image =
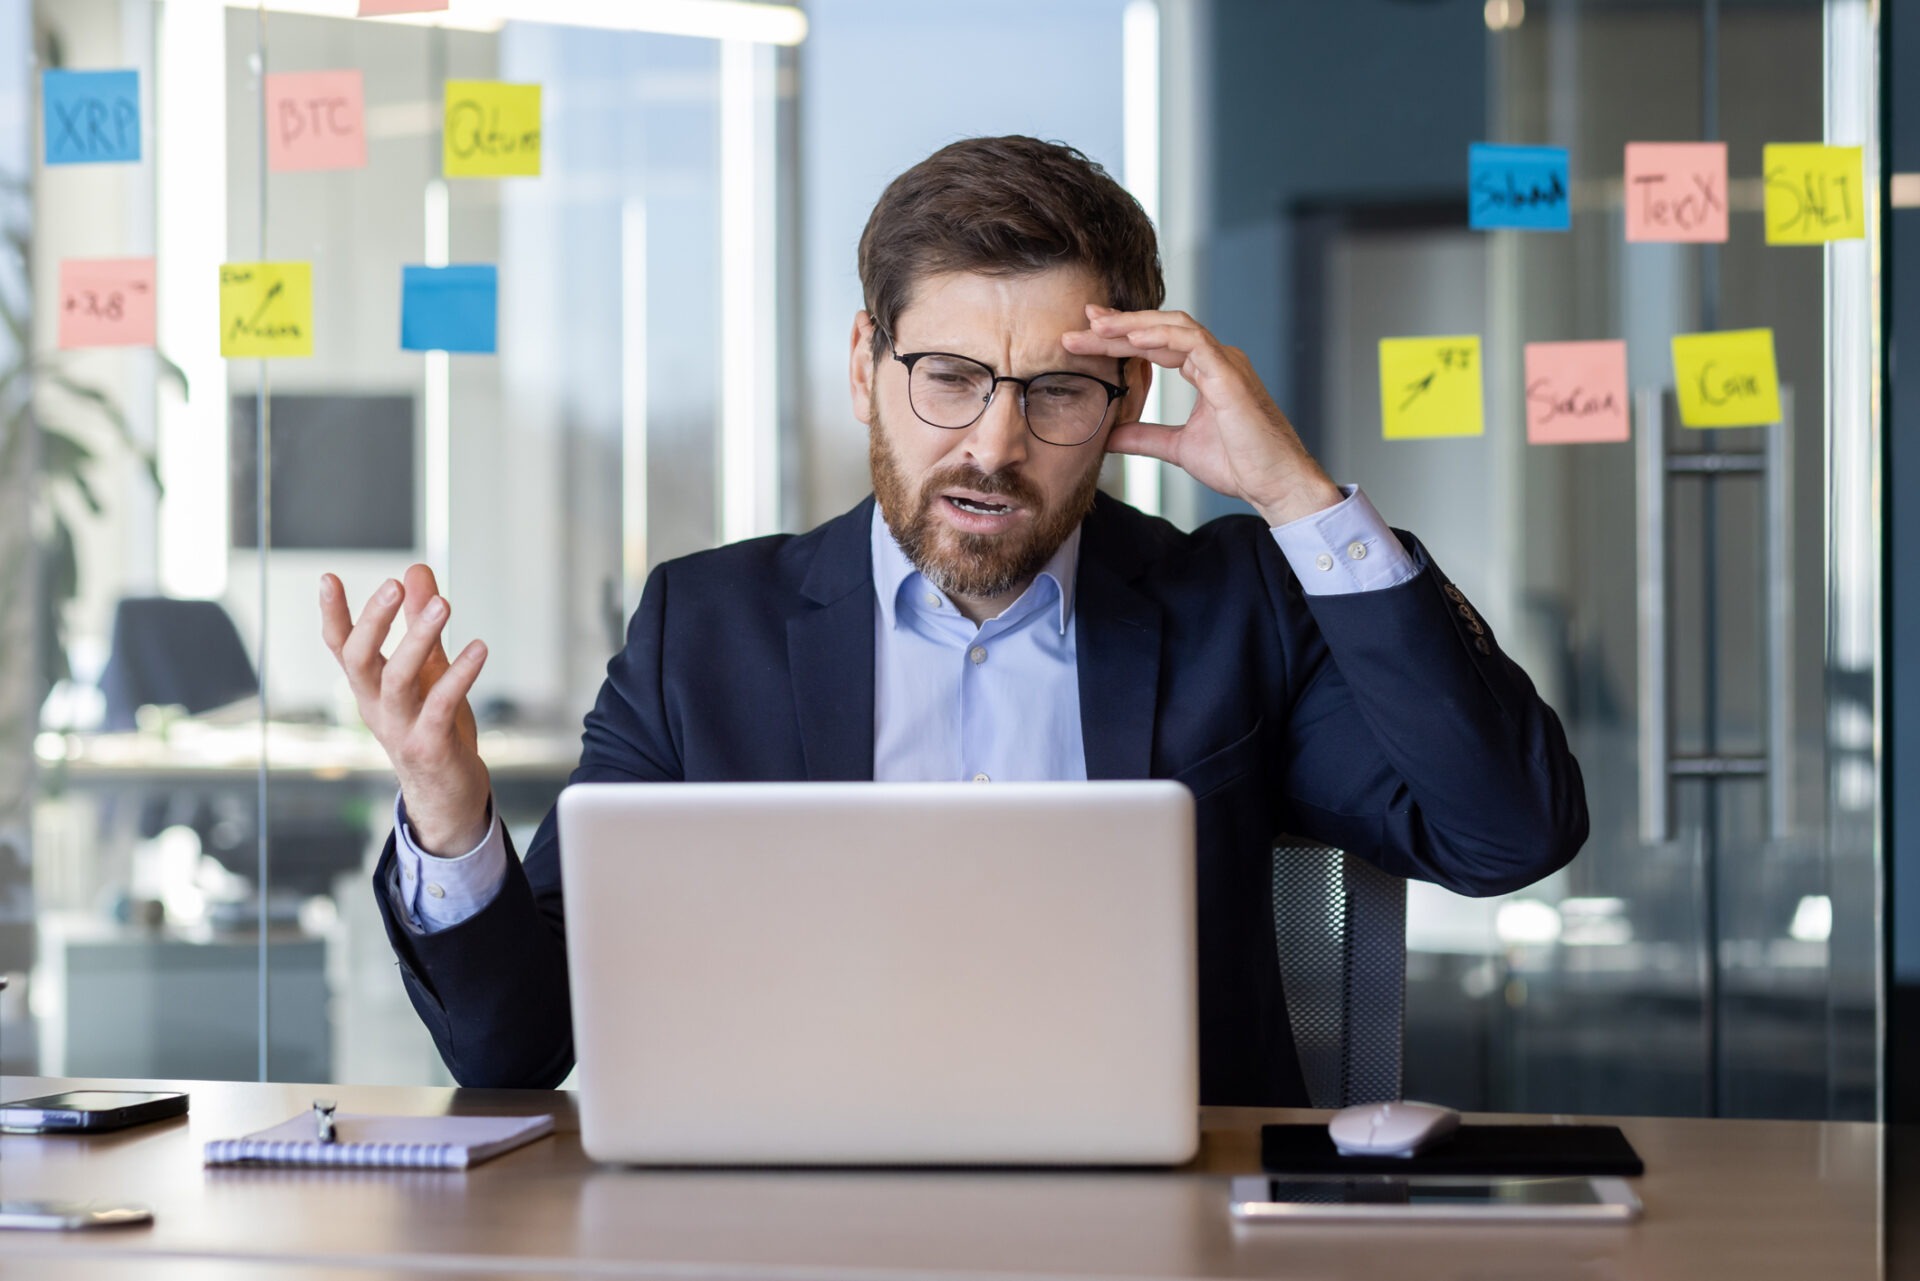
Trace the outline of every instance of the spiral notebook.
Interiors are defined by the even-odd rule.
[[[335,1118],[336,1142],[319,1143],[314,1117],[308,1112],[273,1127],[236,1139],[211,1141],[205,1146],[205,1165],[255,1164],[259,1165],[428,1169],[464,1169],[551,1133],[555,1125],[552,1116],[453,1116],[421,1117],[339,1114]]]

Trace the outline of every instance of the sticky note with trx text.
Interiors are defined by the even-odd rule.
[[[447,81],[443,138],[443,171],[448,177],[535,176],[541,172],[541,85],[487,81]]]
[[[367,161],[362,72],[356,70],[325,71],[270,74],[266,76],[269,169],[276,172],[365,168]]]
[[[42,99],[45,152],[46,165],[138,162],[142,156],[139,75],[136,70],[69,71],[47,70],[42,73]]]
[[[1675,377],[1682,424],[1693,429],[1769,425],[1779,420],[1781,413],[1773,334],[1769,328],[1676,335],[1672,340]]]
[[[1618,442],[1630,439],[1626,344],[1622,340],[1530,343],[1524,347],[1525,404],[1528,442],[1539,445]]]
[[[221,356],[228,358],[311,357],[313,350],[313,303],[311,262],[224,263],[220,268],[220,292]]]
[[[1763,150],[1765,240],[1770,244],[1815,244],[1834,240],[1863,238],[1865,234],[1865,198],[1862,147],[1813,144],[1767,144]]]
[[[1476,335],[1383,339],[1378,346],[1384,437],[1389,440],[1481,435],[1484,431],[1480,338]]]
[[[1724,142],[1670,143],[1637,142],[1625,146],[1625,189],[1626,239],[1630,242],[1723,242],[1728,239],[1727,150]]]

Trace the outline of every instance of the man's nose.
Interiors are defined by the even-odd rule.
[[[1028,455],[1030,438],[1022,404],[1021,387],[1012,383],[997,384],[985,413],[968,429],[964,447],[967,455],[984,474],[992,475],[1004,467],[1024,462]]]

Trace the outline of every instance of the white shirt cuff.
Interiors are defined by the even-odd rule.
[[[1415,578],[1419,571],[1411,556],[1357,485],[1340,486],[1347,497],[1335,506],[1270,530],[1307,595],[1328,595],[1366,592],[1398,586]]]
[[[418,847],[407,819],[403,796],[398,796],[395,808],[396,872],[388,890],[393,903],[403,917],[418,933],[433,933],[466,920],[493,901],[505,879],[507,854],[502,826],[494,802],[489,798],[489,829],[480,844],[459,858],[440,858],[426,854]]]

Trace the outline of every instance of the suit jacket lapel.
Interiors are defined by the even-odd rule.
[[[870,533],[873,503],[870,499],[828,525],[800,591],[811,604],[787,621],[790,670],[807,776],[811,781],[871,781],[873,774],[874,664],[875,597],[873,588]]]
[[[1130,554],[1102,495],[1085,523],[1076,582],[1077,666],[1084,751],[1089,779],[1142,779],[1150,777],[1160,661],[1162,621],[1160,606],[1134,588],[1124,570],[1144,563],[1142,557]]]

